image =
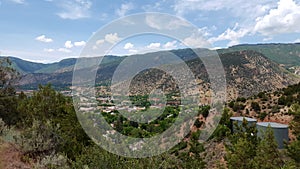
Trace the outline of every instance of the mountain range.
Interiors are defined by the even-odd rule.
[[[245,96],[249,96],[258,92],[274,90],[278,88],[286,87],[287,85],[294,84],[299,82],[299,77],[293,73],[300,65],[300,44],[297,43],[293,44],[245,44],[217,50],[224,67],[230,97]],[[58,62],[48,64],[38,63],[27,61],[14,57],[9,57],[12,63],[12,66],[22,75],[17,85],[21,88],[26,89],[35,89],[40,84],[44,84],[51,83],[54,87],[59,88],[67,87],[71,85],[74,66],[77,60],[76,58],[65,59]],[[165,55],[165,52],[172,52],[186,62],[187,64],[198,79],[204,80],[205,84],[209,82],[205,76],[205,68],[200,59],[197,59],[197,55],[190,49],[177,49],[179,50],[162,51],[144,54],[141,54],[140,57],[146,57],[150,55],[161,56]],[[99,85],[109,83],[114,72],[114,71],[126,56],[105,56],[98,71],[96,82]],[[198,50],[207,51],[209,49],[196,49]]]

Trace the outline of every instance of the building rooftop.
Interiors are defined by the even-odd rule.
[[[260,122],[258,123],[257,124],[257,125],[267,127],[270,125],[270,127],[275,128],[288,128],[288,125],[278,123],[274,122]]]
[[[243,119],[244,119],[249,122],[249,121],[252,122],[256,122],[257,120],[252,118],[244,117],[231,117],[230,120],[243,121]]]

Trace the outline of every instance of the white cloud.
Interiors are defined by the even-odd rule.
[[[44,63],[45,64],[50,63],[54,63],[50,61],[45,59],[46,60],[34,59],[29,59],[25,58],[27,59],[22,59],[30,62],[40,63]]]
[[[296,43],[300,43],[300,37],[299,39],[297,39],[293,42]]]
[[[69,49],[73,47],[74,46],[71,41],[66,41],[64,45],[65,48]]]
[[[182,42],[183,44],[184,45],[190,48],[210,48],[211,46],[209,42],[206,38],[204,38],[203,34],[202,29],[199,29],[199,30],[188,37],[184,38]]]
[[[106,34],[105,37],[105,41],[106,41],[113,44],[119,41],[121,39],[119,38],[117,33],[113,33],[113,35],[111,32],[110,34]]]
[[[98,47],[102,45],[106,42],[113,44],[116,43],[121,40],[120,36],[119,38],[117,33],[108,33],[110,34],[106,34],[104,38],[105,39],[100,39],[95,42],[95,46],[94,44],[92,48],[94,50],[98,49]]]
[[[41,35],[37,37],[34,39],[41,42],[48,43],[53,42],[53,39],[49,38],[48,39],[45,35]]]
[[[255,31],[260,33],[263,35],[267,36],[271,36],[279,34],[290,33],[299,33],[300,31],[300,5],[295,2],[296,1],[290,0],[280,0],[278,3],[278,7],[275,9],[271,9],[268,14],[262,17],[257,18],[256,20],[257,22],[254,28]]]
[[[183,40],[184,45],[188,46],[186,47],[195,48],[205,48],[209,46],[209,43],[201,37],[194,36],[193,35],[189,37],[188,37]]]
[[[120,8],[115,11],[116,14],[120,17],[126,16],[125,15],[126,13],[134,8],[133,4],[131,3],[124,3],[126,4],[122,4]]]
[[[60,5],[63,10],[63,11],[57,14],[57,15],[63,19],[69,19],[73,20],[77,19],[86,18],[90,17],[90,9],[92,5],[92,2],[89,0],[66,0],[68,1],[63,1]]]
[[[155,2],[153,5],[153,3],[146,5],[142,6],[142,9],[147,12],[151,12],[158,11],[162,10],[162,3],[160,2]]]
[[[123,48],[127,50],[130,49],[131,49],[135,46],[131,43],[126,43]]]
[[[71,53],[72,51],[68,49],[64,48],[59,48],[58,51],[60,52],[67,53]]]
[[[64,45],[64,46],[66,49],[70,49],[74,47],[74,46],[77,47],[81,47],[86,45],[86,42],[84,41],[80,41],[72,43],[72,41],[66,41]]]
[[[74,46],[78,47],[82,47],[86,45],[86,42],[84,41],[77,41],[79,42],[74,42]]]
[[[158,43],[151,43],[146,47],[149,49],[159,49],[161,45],[161,44],[157,42]]]
[[[107,13],[103,13],[99,16],[99,20],[104,21],[109,18],[108,17],[109,15]]]
[[[242,0],[208,0],[210,1],[204,0],[179,0],[174,4],[173,8],[176,13],[181,16],[195,11],[210,11],[227,10],[229,15],[233,15],[237,17],[243,18],[247,20],[249,19],[250,20],[259,16],[263,14],[268,11],[268,9],[275,6],[276,5],[276,1],[272,0],[263,0],[265,1],[257,0],[248,1]]]
[[[240,28],[238,23],[237,22],[233,29],[228,28],[227,30],[218,36],[217,37],[213,37],[208,40],[211,43],[217,42],[219,41],[228,40],[230,41],[227,46],[231,46],[236,45],[239,43],[239,39],[251,33],[253,33],[252,32],[251,28],[247,29],[243,28]]]
[[[49,48],[51,49],[45,48],[44,50],[45,52],[49,52],[50,53],[55,51],[56,50]]]
[[[98,40],[96,41],[96,45],[101,45],[106,41],[103,39]]]
[[[19,4],[25,4],[25,0],[9,0],[9,1]]]
[[[94,50],[98,49],[97,45],[93,45],[92,49]]]
[[[146,17],[146,24],[151,27],[160,30],[174,30],[184,27],[191,25],[184,20],[170,20],[170,16],[166,15],[163,15],[159,17],[157,17],[157,15],[148,14]]]
[[[228,47],[233,46],[240,44],[240,41],[238,40],[231,40],[227,45]]]
[[[212,35],[210,31],[215,30],[216,30],[216,27],[214,26],[210,27],[212,28],[204,27],[198,29],[199,35],[200,33],[203,37],[207,37]]]
[[[130,54],[134,54],[138,53],[138,50],[132,49],[130,49],[129,52]]]
[[[263,38],[263,40],[264,42],[269,41],[273,39],[272,37],[265,37],[267,38]]]
[[[222,30],[223,25],[227,23],[230,25],[234,22],[238,22],[239,24],[233,27],[229,27],[224,30],[220,35],[214,35],[210,32],[214,31],[210,28],[203,29],[203,36],[209,38],[210,43],[227,40],[229,41],[228,46],[234,45],[239,43],[241,38],[247,36],[256,34],[256,30],[254,28],[256,24],[256,19],[262,16],[267,15],[269,11],[277,6],[277,1],[271,0],[254,0],[250,1],[240,0],[208,0],[210,1],[202,0],[177,0],[174,5],[173,8],[177,15],[183,16],[187,14],[192,15],[194,14],[197,15],[200,13],[209,21],[211,13],[218,13],[214,11],[218,11],[222,14],[226,13],[226,15],[222,15],[216,14],[216,16],[213,16],[214,20],[220,20],[225,23],[220,26]],[[191,39],[188,40],[191,41]]]
[[[225,4],[229,5],[228,4],[228,2],[225,2],[228,0],[212,0],[208,1],[196,0],[179,0],[181,1],[177,1],[174,6],[174,10],[176,11],[178,15],[182,15],[188,12],[188,11],[201,10],[208,10],[206,11],[215,10],[219,10],[225,7]]]
[[[164,49],[173,49],[177,47],[176,43],[178,42],[174,40],[174,41],[167,42],[167,43],[163,45]]]

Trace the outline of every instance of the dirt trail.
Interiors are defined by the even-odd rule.
[[[6,143],[0,140],[0,169],[29,169],[31,168],[30,165],[25,163],[21,161],[21,155],[20,151],[16,148],[16,146],[10,143]]]

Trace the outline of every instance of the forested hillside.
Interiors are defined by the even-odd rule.
[[[300,131],[300,99],[300,83],[274,92],[263,92],[248,98],[238,98],[227,103],[227,107],[224,111],[219,125],[208,141],[201,144],[198,139],[201,134],[201,130],[210,112],[208,106],[201,107],[191,131],[180,143],[166,153],[150,158],[136,159],[121,157],[107,152],[94,143],[85,133],[77,119],[71,98],[64,96],[53,89],[50,85],[42,86],[29,97],[22,93],[16,95],[13,87],[10,82],[12,76],[2,76],[0,81],[4,84],[1,90],[0,115],[1,119],[0,126],[0,168],[127,168],[243,168],[284,168],[300,168],[300,161],[300,139],[299,135]],[[148,137],[163,132],[175,119],[179,109],[175,105],[167,108],[159,119],[148,124],[138,124],[120,116],[116,110],[113,115],[102,112],[108,122],[114,124],[115,129],[126,135],[134,137]],[[291,132],[290,134],[291,142],[287,143],[286,148],[279,151],[271,131],[268,131],[262,139],[256,137],[256,130],[245,123],[236,133],[232,134],[230,128],[231,124],[229,118],[234,115],[240,115],[259,118],[261,120],[269,120],[276,121],[290,125]],[[1,71],[5,74],[14,74],[13,69],[7,69],[6,64],[2,64]],[[281,118],[286,116],[290,118]]]

